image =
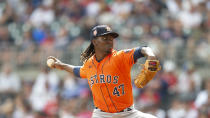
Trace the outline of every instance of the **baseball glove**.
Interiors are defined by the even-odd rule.
[[[149,81],[153,79],[153,78],[160,69],[161,69],[160,64],[158,60],[146,60],[145,64],[143,64],[143,69],[142,67],[141,71],[137,76],[134,81],[134,84],[137,85],[135,86],[139,88],[143,88]]]

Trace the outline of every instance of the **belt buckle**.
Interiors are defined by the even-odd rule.
[[[129,107],[120,111],[118,112],[123,112],[130,111],[133,109]]]
[[[120,111],[118,112],[123,112],[130,111],[133,109],[130,107],[127,108]],[[95,107],[95,109],[98,109],[102,112],[106,112],[102,110],[97,107]]]
[[[131,111],[133,109],[129,107],[128,106],[127,111]]]
[[[95,107],[95,109],[98,109],[102,112],[106,112],[102,110],[97,107]]]

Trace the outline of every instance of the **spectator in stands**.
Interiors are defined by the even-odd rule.
[[[195,103],[195,107],[199,109],[200,107],[201,109],[202,105],[209,104],[209,101],[208,101],[210,97],[209,98],[210,94],[210,79],[206,79],[205,83],[204,81],[205,87],[205,89],[199,92],[197,97],[196,98]]]
[[[8,94],[16,94],[20,91],[21,87],[21,82],[19,76],[13,71],[13,67],[8,63],[7,63],[3,65],[2,70],[0,74],[0,93],[4,95],[5,93],[5,95]]]
[[[36,79],[34,84],[33,87],[30,97],[30,103],[32,104],[32,108],[36,111],[43,111],[48,102],[50,102],[52,100],[56,99],[57,94],[59,89],[58,87],[59,83],[59,79],[55,73],[54,72],[50,72],[48,68],[47,67],[43,67],[41,72]]]

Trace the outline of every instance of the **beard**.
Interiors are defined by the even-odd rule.
[[[111,46],[109,47],[108,48],[106,51],[107,54],[110,54],[112,51],[113,47]]]
[[[113,51],[111,50],[107,50],[106,53],[109,54]]]

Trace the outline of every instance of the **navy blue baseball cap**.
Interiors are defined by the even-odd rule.
[[[113,38],[116,38],[120,35],[117,33],[112,31],[112,30],[109,26],[105,25],[97,25],[99,26],[94,26],[96,27],[92,28],[90,35],[90,39],[93,40],[95,38],[100,36],[109,35],[113,36]]]

